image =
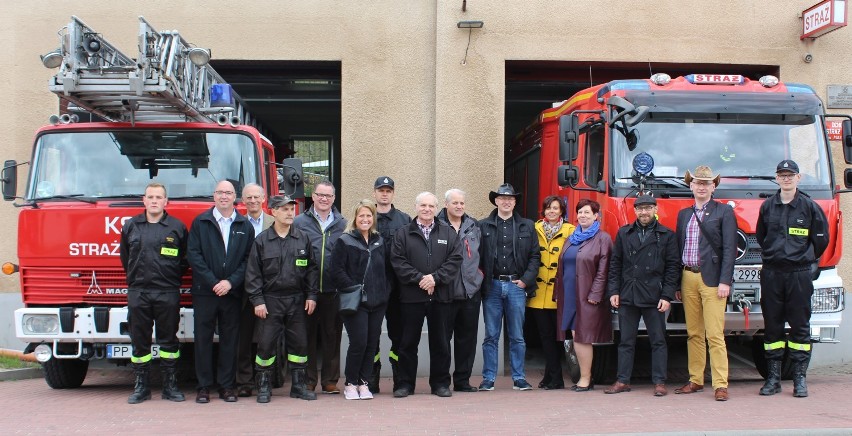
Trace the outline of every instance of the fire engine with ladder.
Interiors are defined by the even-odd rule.
[[[248,183],[258,183],[271,196],[282,192],[302,198],[301,165],[297,159],[275,160],[275,148],[239,97],[209,64],[210,50],[189,45],[176,30],[159,32],[140,16],[136,59],[124,54],[75,16],[60,33],[60,48],[41,57],[45,67],[60,69],[49,81],[49,89],[59,97],[64,114],[50,117],[51,124],[37,130],[30,162],[5,161],[1,186],[5,201],[18,200],[18,263],[7,262],[2,268],[5,274],[18,274],[24,307],[15,311],[14,320],[17,337],[28,344],[24,353],[33,353],[44,368],[45,379],[52,388],[76,388],[83,383],[91,360],[104,359],[126,365],[131,355],[127,314],[127,283],[118,255],[122,223],[143,211],[142,198],[146,185],[154,180],[167,186],[169,197],[168,212],[189,226],[195,217],[212,206],[212,194],[218,181],[231,180],[238,192]],[[183,279],[178,337],[184,344],[193,342],[193,313],[189,292],[191,281],[188,272]],[[23,196],[17,194],[17,168],[29,163],[29,176]],[[184,356],[191,355],[191,346],[184,346]],[[183,358],[184,365],[191,366],[192,359]]]

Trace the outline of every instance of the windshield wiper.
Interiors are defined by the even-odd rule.
[[[179,196],[169,197],[170,200],[196,200],[194,199],[201,200],[212,200],[212,195],[187,195],[185,196]]]
[[[748,180],[766,180],[771,181],[777,185],[776,176],[754,175],[722,175],[721,178],[737,179]]]
[[[70,199],[91,204],[96,204],[97,200],[88,197],[84,197],[84,194],[71,194],[67,195],[56,195],[44,197],[33,198],[31,202],[35,205],[37,201],[49,200],[54,199]]]

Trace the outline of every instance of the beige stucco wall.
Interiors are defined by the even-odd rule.
[[[143,15],[158,29],[179,29],[187,40],[212,49],[215,59],[341,60],[342,67],[342,200],[344,207],[367,195],[377,174],[389,173],[397,179],[397,204],[410,211],[414,196],[421,190],[441,191],[457,186],[471,193],[467,201],[473,215],[481,216],[490,209],[486,194],[502,181],[505,60],[544,60],[760,64],[781,65],[782,80],[809,83],[825,98],[826,84],[852,83],[846,65],[852,65],[852,29],[842,29],[810,43],[801,42],[799,13],[815,0],[775,2],[770,7],[764,2],[720,1],[715,2],[584,0],[565,2],[535,0],[508,2],[469,0],[463,13],[461,0],[364,1],[300,0],[225,2],[218,1],[72,2],[35,0],[23,5],[7,3],[0,7],[0,36],[5,43],[0,50],[0,91],[7,99],[0,127],[7,135],[1,151],[4,159],[28,160],[33,132],[58,110],[56,98],[45,89],[52,71],[42,68],[37,56],[58,46],[57,31],[75,15],[129,53],[135,52],[136,16]],[[0,220],[7,235],[16,235],[16,210],[9,203],[0,206]],[[458,20],[483,20],[484,28],[474,30],[466,64],[461,64],[469,32],[455,27]],[[15,239],[11,237],[0,239],[0,260],[15,259]],[[0,290],[17,290],[16,278],[1,277]],[[806,51],[815,58],[809,65],[801,60]],[[845,215],[850,217],[849,202],[844,200]],[[851,269],[845,260],[840,271]]]

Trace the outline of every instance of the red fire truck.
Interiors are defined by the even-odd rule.
[[[834,342],[844,306],[844,288],[836,268],[841,258],[842,224],[838,194],[842,192],[836,185],[831,150],[825,128],[826,113],[822,102],[810,86],[781,82],[773,75],[752,80],[741,75],[695,74],[673,79],[665,74],[654,74],[650,79],[612,81],[580,91],[566,101],[542,112],[538,119],[516,137],[508,153],[507,178],[531,198],[524,206],[526,216],[537,216],[537,208],[546,196],[553,194],[565,197],[572,215],[578,200],[586,197],[601,203],[601,227],[614,237],[619,227],[636,220],[632,205],[637,192],[651,192],[658,200],[660,222],[674,230],[678,211],[692,203],[691,190],[682,180],[685,170],[708,164],[722,177],[713,197],[734,207],[738,225],[738,256],[736,261],[734,283],[725,314],[725,334],[751,341],[756,368],[765,375],[762,341],[763,322],[760,303],[761,250],[754,236],[760,203],[779,189],[775,180],[775,165],[783,159],[793,159],[800,165],[802,177],[799,188],[807,192],[825,211],[830,223],[830,245],[820,261],[820,276],[814,283],[811,335],[814,342]],[[667,317],[669,336],[685,336],[685,324],[682,305],[675,301]],[[615,358],[611,345],[596,347],[595,378],[602,380]],[[843,116],[843,148],[846,164],[852,164],[852,141],[849,116]],[[845,187],[850,188],[852,169],[844,170]],[[617,317],[613,316],[613,324],[617,331]]]
[[[276,163],[273,145],[261,132],[238,97],[208,63],[211,51],[189,45],[177,32],[158,32],[140,16],[138,58],[129,58],[76,17],[60,33],[60,48],[41,57],[46,67],[60,69],[48,84],[67,109],[65,114],[51,117],[51,124],[36,131],[27,187],[19,198],[16,189],[18,162],[6,160],[2,177],[5,200],[21,199],[18,227],[18,263],[3,264],[5,274],[19,273],[24,308],[15,312],[16,337],[29,344],[24,352],[33,352],[43,365],[46,382],[53,388],[75,388],[83,383],[91,359],[105,359],[125,365],[131,355],[127,318],[125,276],[118,257],[122,223],[144,210],[141,200],[146,185],[155,180],[167,186],[169,197],[168,211],[189,225],[195,216],[212,206],[212,193],[218,181],[228,179],[239,190],[248,183],[258,183],[272,196],[282,190],[297,197],[301,195],[301,165],[295,158]],[[182,342],[193,342],[193,314],[189,292],[191,280],[189,273],[183,279],[181,318],[178,336]],[[78,117],[100,118],[98,122],[78,122]]]

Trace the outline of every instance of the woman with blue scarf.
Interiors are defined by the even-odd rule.
[[[557,301],[557,326],[558,340],[564,340],[568,329],[572,330],[575,350],[580,365],[580,378],[572,390],[579,392],[586,392],[593,389],[594,383],[591,377],[593,354],[593,343],[612,341],[612,333],[609,301],[605,297],[609,258],[612,250],[612,237],[601,229],[599,220],[600,204],[593,200],[580,199],[576,207],[576,217],[578,225],[564,245],[558,267],[555,297]]]

